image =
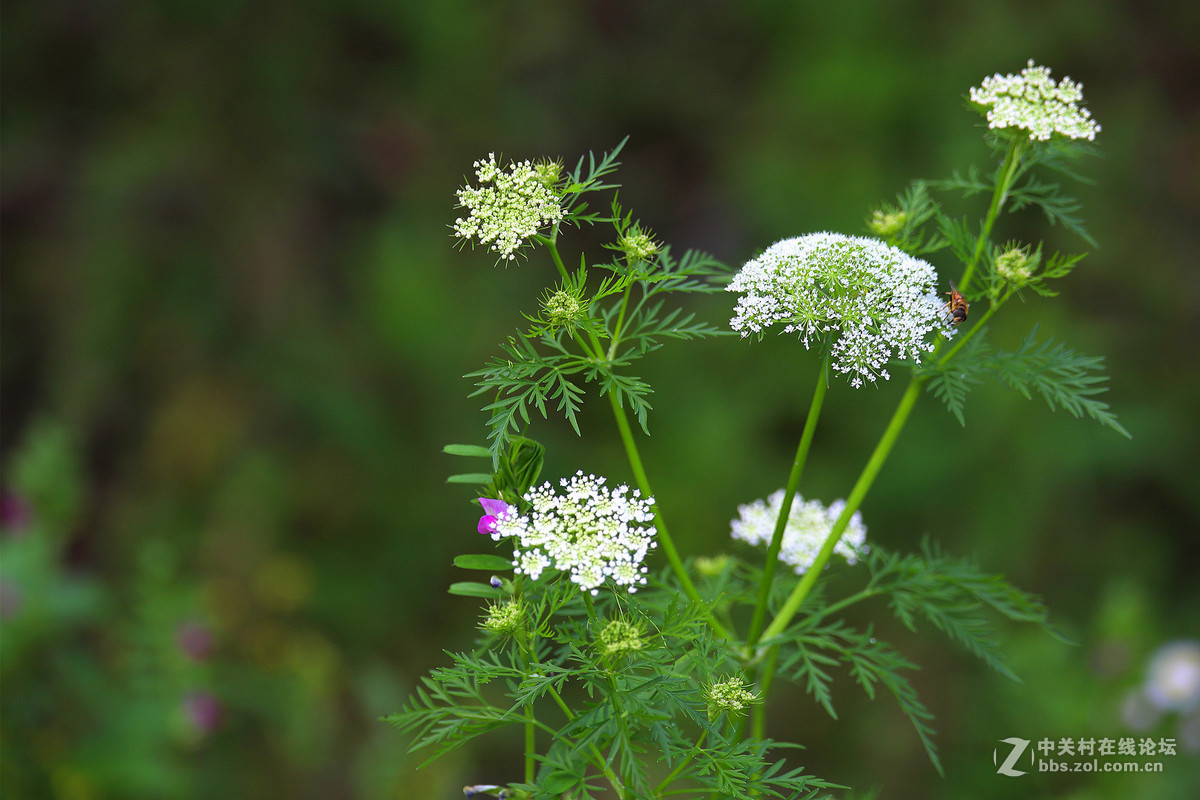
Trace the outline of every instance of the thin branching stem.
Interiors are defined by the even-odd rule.
[[[768,640],[782,633],[801,606],[815,585],[854,513],[858,510],[862,502],[895,444],[919,396],[923,381],[914,375],[905,391],[885,431],[850,493],[844,509],[834,524],[815,560],[787,599],[763,634],[762,639]]]
[[[773,580],[778,564],[778,558],[791,509],[820,414],[827,387],[827,378],[830,359],[827,355],[818,374],[809,412],[803,429],[786,486],[782,504],[767,552],[763,575],[746,643],[746,658],[750,661],[763,628]]]

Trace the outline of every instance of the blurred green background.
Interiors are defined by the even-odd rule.
[[[884,620],[878,632],[924,669],[913,679],[937,718],[947,777],[937,777],[893,700],[867,701],[845,678],[835,723],[799,691],[778,695],[771,732],[809,746],[795,757],[816,775],[897,798],[1159,798],[1200,796],[1200,740],[1171,714],[1136,732],[1121,709],[1164,641],[1200,636],[1199,371],[1200,314],[1200,6],[1188,2],[697,2],[96,2],[6,3],[3,30],[3,538],[0,542],[0,792],[6,798],[438,798],[459,796],[462,784],[516,779],[515,749],[496,739],[425,767],[378,717],[397,710],[420,676],[472,641],[477,601],[447,596],[452,556],[477,545],[469,490],[442,482],[464,466],[439,451],[446,442],[482,443],[485,418],[462,375],[480,366],[555,276],[545,258],[496,269],[487,252],[452,249],[453,194],[479,156],[576,158],[631,137],[619,176],[624,204],[675,248],[700,248],[735,266],[778,238],[819,230],[860,233],[869,210],[917,177],[942,177],[990,158],[964,94],[988,74],[1020,71],[1028,57],[1083,82],[1102,154],[1082,167],[1097,183],[1074,188],[1099,245],[1051,302],[1031,295],[992,325],[991,341],[1012,348],[1034,326],[1085,353],[1108,356],[1112,403],[1133,441],[991,384],[972,394],[964,429],[930,396],[923,400],[863,509],[871,537],[890,549],[912,549],[924,534],[1043,596],[1078,648],[1020,628],[1000,628],[1023,686],[1007,684],[928,630],[915,636]],[[736,507],[783,485],[817,366],[794,340],[722,340],[674,345],[642,362],[658,394],[643,454],[663,508],[689,554],[722,552]],[[1162,775],[996,775],[991,756],[999,738],[1177,737]],[[832,387],[801,492],[827,501],[846,494],[902,388],[893,383],[875,390]],[[583,469],[629,479],[604,403],[591,399],[579,441],[561,421],[537,422],[530,434],[548,444],[547,476]],[[1024,213],[998,232],[1074,252],[1086,245]],[[711,322],[730,315],[729,296],[692,303]],[[565,238],[566,254],[598,242],[588,233]],[[855,622],[887,617],[883,606],[862,609]]]

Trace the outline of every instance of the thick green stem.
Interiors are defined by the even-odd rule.
[[[790,513],[819,417],[827,386],[827,376],[829,361],[828,356],[819,371],[807,419],[798,446],[786,486],[782,504],[767,552],[763,576],[746,643],[747,660],[753,657],[754,649],[762,631],[773,581],[778,564],[778,558]]]
[[[830,532],[816,558],[763,634],[762,639],[770,639],[783,631],[800,608],[814,586],[853,515],[858,509],[891,451],[911,412],[919,395],[923,380],[914,376],[906,389],[888,426],[846,500],[846,505]]]

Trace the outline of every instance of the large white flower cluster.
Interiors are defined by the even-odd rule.
[[[500,514],[491,525],[490,532],[494,541],[509,535],[517,539],[513,562],[515,571],[536,580],[546,568],[553,568],[569,573],[572,581],[595,596],[605,579],[626,587],[631,593],[646,582],[644,561],[648,551],[657,545],[652,498],[642,498],[640,492],[622,484],[612,491],[605,485],[606,479],[578,471],[573,477],[559,480],[561,493],[549,482],[529,490],[523,497],[532,510],[526,515]]]
[[[1089,110],[1078,105],[1083,100],[1082,86],[1067,78],[1056,84],[1052,79],[1048,68],[1037,66],[1030,59],[1020,75],[995,75],[984,79],[981,86],[970,88],[970,101],[985,109],[989,127],[995,129],[1014,127],[1029,131],[1029,139],[1046,141],[1055,133],[1074,139],[1094,140],[1101,127],[1092,119]]]
[[[456,192],[460,206],[469,209],[469,215],[455,220],[454,234],[464,239],[475,239],[500,254],[500,259],[513,260],[519,247],[543,226],[561,221],[564,214],[559,197],[552,187],[559,171],[557,165],[547,164],[535,165],[528,161],[510,163],[507,173],[502,171],[496,163],[494,154],[489,154],[488,159],[474,162],[479,187],[465,186]]]
[[[779,555],[780,560],[792,566],[796,574],[802,574],[809,569],[845,506],[844,500],[836,500],[827,507],[817,500],[804,500],[797,493],[790,508]],[[733,538],[755,545],[770,545],[786,491],[780,489],[769,496],[765,501],[761,499],[738,507],[739,517],[731,522],[731,534]],[[855,512],[834,549],[852,565],[870,549],[866,544],[866,530],[859,512]]]
[[[742,267],[726,289],[742,293],[729,325],[743,336],[762,335],[769,326],[782,322],[784,333],[798,333],[807,349],[815,342],[823,349],[828,348],[833,369],[852,376],[851,383],[856,389],[866,381],[891,378],[885,366],[892,359],[920,360],[920,354],[934,348],[930,334],[937,331],[949,337],[953,332],[935,289],[937,276],[933,266],[877,239],[829,233],[817,233],[779,241]]]

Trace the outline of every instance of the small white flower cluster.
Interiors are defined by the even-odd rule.
[[[892,358],[920,361],[920,354],[934,348],[926,336],[936,330],[949,337],[953,332],[935,289],[937,276],[933,266],[877,239],[828,233],[817,233],[779,241],[753,260],[746,263],[726,288],[741,293],[730,326],[744,337],[762,332],[774,323],[784,323],[783,333],[799,332],[807,349],[814,340],[829,347],[835,371],[853,374],[851,385],[857,388],[880,377],[890,379],[886,365]]]
[[[550,482],[530,489],[523,497],[532,509],[528,515],[504,514],[498,518],[491,533],[494,541],[506,536],[516,537],[518,541],[514,554],[514,570],[536,580],[545,568],[552,568],[569,572],[571,581],[595,595],[599,585],[608,579],[632,592],[647,582],[645,575],[648,568],[641,565],[650,549],[656,547],[653,506],[654,498],[642,498],[640,492],[623,484],[612,490],[605,486],[605,478],[579,472],[572,477],[559,480],[563,493],[557,493]]]
[[[793,500],[784,532],[779,559],[794,567],[795,574],[802,574],[809,569],[845,506],[844,500],[838,500],[826,507],[817,500],[804,501],[797,493]],[[785,494],[781,488],[769,496],[766,501],[760,499],[738,507],[739,518],[731,522],[731,537],[755,545],[770,545]],[[866,530],[859,512],[855,512],[834,550],[852,564],[870,550],[866,542]]]
[[[486,159],[473,162],[480,187],[462,187],[457,193],[460,207],[469,208],[470,214],[454,221],[454,234],[464,239],[476,239],[501,255],[501,259],[514,260],[519,247],[541,227],[561,221],[564,213],[558,195],[552,190],[553,176],[557,174],[557,167],[536,166],[527,161],[510,163],[507,174],[496,165],[494,153]]]
[[[1031,59],[1019,75],[995,75],[984,79],[981,86],[970,88],[970,102],[986,108],[986,115],[990,129],[1014,127],[1029,131],[1029,139],[1046,141],[1055,133],[1074,139],[1093,140],[1100,127],[1091,117],[1090,111],[1077,105],[1083,98],[1081,85],[1065,77],[1058,85],[1052,79],[1048,68],[1036,66]]]

